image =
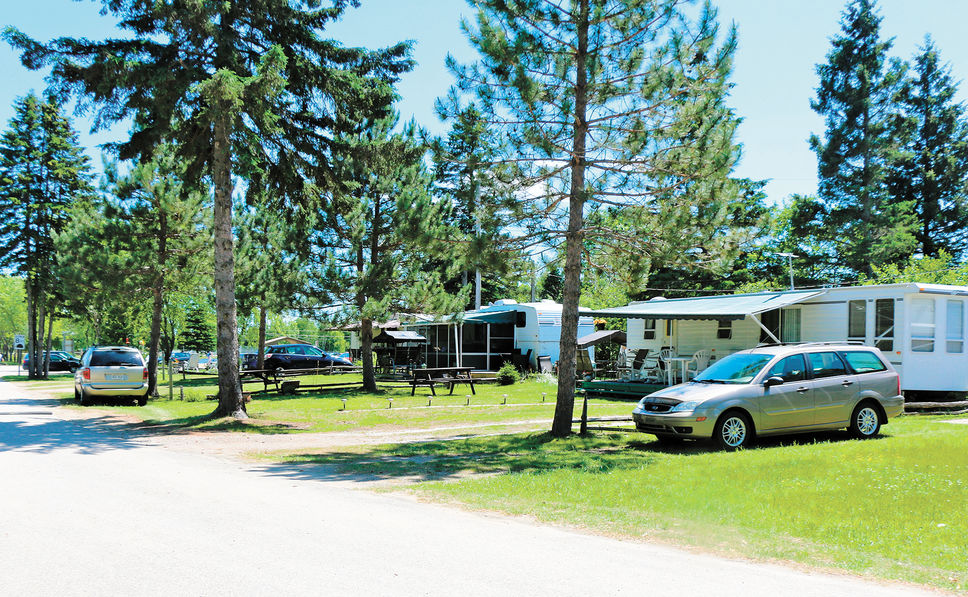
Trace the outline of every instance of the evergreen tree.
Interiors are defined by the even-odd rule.
[[[149,162],[135,165],[126,175],[119,175],[117,163],[106,163],[105,191],[110,194],[102,202],[83,206],[77,210],[68,229],[56,239],[63,258],[62,268],[72,287],[82,287],[129,298],[148,299],[151,305],[148,344],[149,394],[154,394],[157,382],[157,365],[165,296],[168,292],[188,285],[203,266],[202,256],[210,244],[203,215],[208,201],[207,193],[184,182],[184,164],[176,158],[171,146],[162,146]],[[83,293],[71,298],[76,313],[88,309],[89,294]]]
[[[215,332],[211,323],[211,314],[209,309],[197,302],[192,302],[186,311],[184,329],[181,335],[181,349],[200,352],[207,352],[215,349]]]
[[[47,365],[43,352],[45,344],[50,345],[50,332],[57,300],[57,282],[54,278],[56,259],[54,237],[68,222],[68,209],[73,202],[90,198],[92,192],[89,160],[78,145],[77,135],[53,98],[42,103],[33,93],[15,102],[15,114],[0,141],[0,267],[24,277],[27,304],[28,348],[30,359],[28,374],[30,378],[46,377]],[[47,330],[46,343],[44,338],[45,322]]]
[[[246,418],[238,371],[239,357],[232,224],[233,174],[244,174],[253,164],[267,166],[271,185],[291,190],[304,188],[306,179],[330,186],[328,157],[339,122],[353,127],[370,116],[387,114],[393,95],[391,86],[397,75],[411,67],[406,43],[373,52],[320,38],[323,28],[355,2],[335,0],[325,8],[316,1],[264,0],[198,0],[189,4],[173,1],[103,0],[103,13],[114,15],[129,37],[99,41],[63,37],[43,46],[9,26],[3,35],[22,52],[23,65],[33,69],[51,65],[56,90],[61,94],[78,93],[97,108],[95,122],[101,126],[133,117],[135,133],[119,147],[121,158],[147,160],[161,141],[172,141],[189,166],[190,176],[207,176],[214,186],[214,280],[218,335],[219,404],[214,415]]]
[[[905,142],[900,156],[894,161],[890,179],[890,190],[896,201],[913,205],[917,220],[914,234],[922,255],[937,257],[942,250],[958,258],[964,256],[968,239],[968,125],[963,104],[953,101],[958,88],[951,78],[950,67],[941,62],[936,48],[929,36],[915,57],[910,77],[905,81],[900,94],[900,103],[903,113],[898,126],[900,136]]]
[[[877,13],[875,0],[850,0],[842,15],[840,35],[834,38],[826,63],[817,66],[820,82],[812,108],[825,119],[826,131],[822,140],[816,135],[811,136],[810,144],[818,157],[819,198],[825,203],[822,223],[827,241],[833,245],[843,270],[842,277],[852,279],[860,273],[870,273],[872,267],[905,258],[915,248],[913,206],[911,201],[891,195],[887,182],[888,173],[899,144],[891,126],[897,112],[896,99],[904,68],[898,62],[888,64],[887,53],[893,42],[880,40],[880,17]]]
[[[447,63],[459,80],[444,108],[451,117],[460,112],[462,91],[475,94],[488,125],[500,135],[501,162],[491,170],[504,182],[518,185],[519,213],[529,216],[517,241],[524,246],[561,247],[564,253],[564,287],[557,401],[552,433],[559,437],[570,433],[573,414],[577,324],[583,260],[603,261],[595,255],[622,255],[611,259],[636,272],[645,272],[657,236],[674,241],[679,251],[715,240],[711,234],[727,202],[739,192],[727,176],[739,153],[732,139],[737,120],[725,104],[735,36],[732,31],[718,47],[715,13],[707,2],[692,20],[683,0],[576,0],[565,5],[537,0],[482,0],[471,3],[477,8],[476,27],[465,21],[464,30],[483,58],[476,64],[460,66],[450,57]],[[586,215],[602,208],[623,212],[613,220],[620,229],[587,224]]]
[[[345,185],[332,196],[333,206],[315,239],[320,250],[313,252],[324,257],[312,279],[319,281],[312,294],[323,304],[341,305],[342,319],[360,322],[361,350],[364,387],[369,391],[377,391],[372,353],[373,322],[387,320],[401,312],[452,313],[460,309],[464,299],[450,296],[443,290],[441,277],[450,277],[454,272],[427,272],[421,263],[430,255],[440,257],[446,254],[450,230],[444,224],[447,205],[431,199],[431,179],[423,164],[426,148],[416,139],[416,127],[411,123],[400,133],[392,133],[397,121],[394,117],[375,122],[365,132],[342,138],[346,151],[343,158],[334,163],[336,174]]]
[[[298,296],[305,291],[308,263],[309,237],[315,221],[312,213],[292,204],[284,211],[273,207],[273,201],[264,188],[259,188],[258,178],[249,181],[247,192],[249,205],[241,210],[236,228],[238,232],[236,272],[238,282],[237,294],[240,315],[249,317],[258,309],[257,369],[263,369],[268,313],[272,311],[278,313],[295,309]]]

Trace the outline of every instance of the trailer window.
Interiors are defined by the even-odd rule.
[[[949,353],[962,353],[964,346],[964,302],[959,300],[947,300],[947,307],[946,332],[946,351]]]
[[[864,342],[866,339],[866,300],[853,300],[848,302],[848,340]]]
[[[793,342],[801,342],[801,310],[798,308],[792,308],[781,310],[781,340],[786,343]]]
[[[721,320],[718,322],[717,339],[731,339],[732,335],[732,320]]]
[[[911,299],[911,350],[915,352],[934,352],[935,320],[935,301],[931,299]]]
[[[644,319],[644,330],[643,339],[648,340],[654,340],[656,336],[656,319]]]
[[[875,341],[874,345],[883,352],[890,352],[894,350],[895,308],[895,303],[894,299],[877,299],[875,302]]]

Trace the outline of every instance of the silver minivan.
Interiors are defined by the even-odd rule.
[[[840,342],[764,346],[737,352],[716,362],[687,383],[669,387],[644,397],[632,412],[637,430],[656,435],[660,441],[684,439],[712,439],[727,451],[748,446],[755,437],[846,428],[857,438],[868,438],[877,435],[882,425],[904,412],[899,375],[877,348]]]
[[[74,379],[75,399],[82,405],[87,405],[95,398],[127,399],[136,401],[138,405],[143,406],[147,403],[148,381],[148,370],[140,351],[131,347],[117,346],[91,347],[82,355],[80,367],[76,370]]]

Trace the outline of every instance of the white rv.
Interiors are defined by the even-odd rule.
[[[628,322],[627,333],[629,350],[647,348],[654,353],[668,346],[681,355],[690,355],[701,349],[710,349],[715,358],[762,343],[828,341],[855,341],[878,347],[900,372],[904,391],[968,392],[968,347],[965,339],[968,320],[968,287],[913,283],[899,284],[845,287],[678,299],[657,299],[587,313],[597,317],[626,317]]]
[[[530,363],[535,366],[537,356],[548,355],[553,363],[559,359],[562,305],[550,300],[531,303],[520,303],[506,298],[478,310],[468,311],[457,318],[450,317],[431,322],[422,321],[403,325],[406,329],[415,331],[428,340],[425,361],[429,367],[462,365],[484,370],[493,370],[511,354],[530,355]],[[593,318],[584,315],[587,309],[581,309],[577,337],[594,332]]]

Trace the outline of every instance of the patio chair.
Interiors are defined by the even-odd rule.
[[[587,350],[583,349],[578,349],[576,355],[576,368],[575,372],[577,377],[582,378],[586,376],[594,377],[595,371],[589,356]]]
[[[538,372],[542,373],[551,374],[553,373],[553,369],[550,355],[541,355],[537,357]]]
[[[711,351],[707,349],[702,349],[694,353],[692,360],[686,364],[685,373],[686,377],[685,381],[695,377],[699,373],[709,366],[709,362],[711,357]]]

